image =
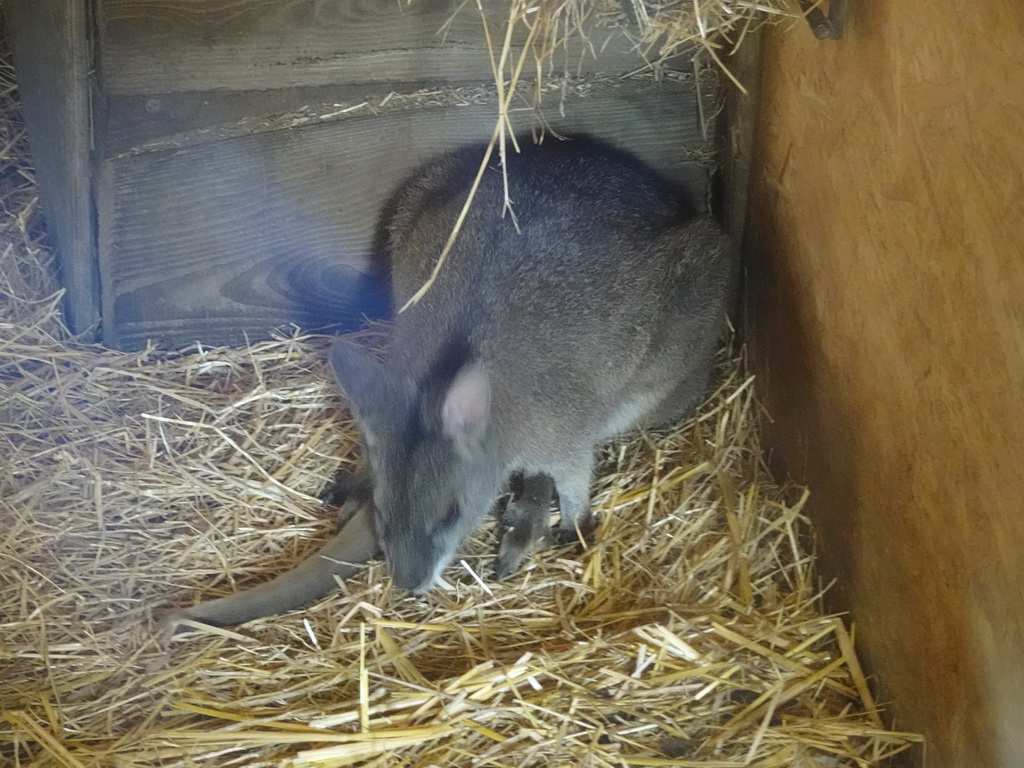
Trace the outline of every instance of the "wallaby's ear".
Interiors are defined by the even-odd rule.
[[[337,339],[329,350],[329,361],[334,375],[350,402],[357,420],[366,437],[370,437],[385,420],[399,418],[411,408],[415,398],[415,386],[404,377],[396,377],[366,349],[342,339]]]
[[[348,398],[357,410],[362,410],[373,402],[374,396],[380,390],[384,366],[363,348],[343,339],[336,339],[329,350],[329,361],[333,374]]]
[[[443,401],[441,412],[444,433],[455,441],[460,451],[466,452],[474,448],[484,434],[489,423],[491,394],[488,374],[481,364],[471,364],[464,367],[455,377],[449,386]]]

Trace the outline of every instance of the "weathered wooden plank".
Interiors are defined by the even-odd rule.
[[[353,314],[373,307],[358,279],[366,272],[379,208],[396,183],[424,158],[454,146],[489,136],[495,120],[490,104],[404,111],[228,140],[182,150],[149,153],[106,162],[104,169],[111,208],[100,215],[111,227],[101,251],[109,344],[135,348],[151,337],[168,346],[199,339],[207,343],[235,343],[247,330],[253,338],[280,324],[294,322],[306,327],[353,320]],[[706,149],[696,117],[693,89],[673,83],[640,90],[620,89],[566,102],[566,117],[550,120],[559,130],[587,130],[629,148],[682,183],[701,207],[705,199],[706,173],[685,151]],[[519,113],[524,126],[530,114]]]
[[[190,0],[98,0],[102,71],[105,88],[112,95],[138,95],[182,91],[227,90],[242,91],[363,82],[479,81],[490,72],[486,40],[475,4],[469,2],[452,18],[460,0],[298,0]],[[642,64],[625,35],[607,28],[591,29],[589,44],[574,39],[556,59],[556,70],[629,72]],[[491,0],[483,4],[496,40],[500,42],[508,4]]]
[[[254,132],[282,127],[279,116],[315,112],[329,115],[338,111],[334,104],[358,105],[369,99],[375,107],[386,97],[391,88],[385,85],[369,92],[364,84],[286,88],[282,89],[236,92],[185,91],[170,93],[153,93],[137,96],[112,96],[106,102],[107,124],[105,134],[104,156],[109,158],[150,148],[177,135],[210,130],[209,141],[225,138],[214,134],[219,126],[249,124],[239,132]]]
[[[215,96],[209,92],[187,92],[108,99],[103,156],[107,158],[171,148],[178,148],[247,135],[388,112],[443,106],[492,105],[496,113],[498,100],[495,88],[491,83],[441,84],[410,90],[381,83],[368,90],[367,85],[311,87],[252,92],[229,92]],[[627,78],[603,76],[563,78],[547,78],[542,81],[540,110],[545,113],[558,111],[565,94],[578,95],[594,91],[603,92],[615,89],[645,91],[658,87],[652,75],[637,75]],[[524,80],[519,83],[513,109],[530,109],[536,104],[536,85],[534,81]],[[701,91],[718,93],[716,78],[703,78]],[[693,76],[672,75],[672,82],[689,81]],[[706,69],[702,75],[714,74]]]
[[[731,82],[724,83],[725,94],[721,125],[717,133],[720,161],[714,184],[716,191],[715,197],[721,198],[721,210],[726,228],[733,243],[736,261],[734,267],[738,280],[732,281],[738,288],[732,302],[735,321],[745,334],[749,330],[745,325],[752,319],[745,316],[746,303],[742,299],[747,287],[741,260],[752,250],[746,230],[749,203],[748,194],[751,170],[754,154],[754,141],[760,91],[762,44],[762,30],[754,29],[747,33],[744,44],[727,60],[728,69],[746,89],[746,94]]]
[[[756,157],[752,170],[749,232],[755,237],[756,257],[749,260],[752,332],[748,340],[759,396],[773,418],[762,420],[763,440],[779,477],[792,476],[812,489],[807,510],[815,524],[822,580],[838,582],[827,594],[828,610],[850,612],[862,662],[880,686],[876,697],[898,729],[923,732],[927,746],[899,764],[939,768],[1017,768],[1024,765],[1024,306],[1024,144],[1020,136],[1024,118],[1024,3],[978,0],[967,6],[921,0],[891,3],[852,2],[841,41],[819,41],[805,25],[767,27]]]
[[[746,94],[729,81],[725,85],[725,107],[723,113],[725,124],[719,135],[723,145],[720,153],[722,174],[726,196],[724,210],[727,226],[731,237],[739,245],[743,237],[747,218],[749,180],[754,150],[754,138],[760,87],[762,47],[762,30],[758,28],[747,33],[744,43],[727,62],[730,71],[746,89]]]
[[[91,65],[88,35],[86,0],[36,0],[8,3],[4,9],[10,28],[10,40],[15,60],[22,103],[50,236],[56,249],[65,292],[65,319],[71,331],[83,334],[97,329],[99,322],[99,282],[97,273],[90,172],[91,133],[89,95]]]

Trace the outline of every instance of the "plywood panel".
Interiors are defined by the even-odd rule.
[[[200,143],[309,123],[309,116],[336,115],[342,110],[366,104],[365,114],[373,114],[393,91],[387,84],[370,89],[364,84],[355,84],[238,92],[184,91],[109,98],[106,103],[106,125],[103,154],[109,158],[191,143]]]
[[[442,83],[409,89],[390,84],[380,84],[370,87],[365,84],[295,88],[254,92],[185,92],[132,97],[116,97],[108,100],[103,157],[112,158],[170,148],[179,148],[248,135],[386,113],[442,106],[460,107],[489,105],[496,114],[498,100],[494,85],[490,81],[452,85]],[[643,97],[670,88],[692,87],[692,75],[673,74],[665,88],[649,73],[628,77],[550,78],[542,80],[540,112],[546,115],[560,113],[565,98],[572,100],[584,96],[615,94],[619,101],[627,100],[631,91]],[[720,86],[715,70],[703,69],[700,75],[700,91],[707,115],[714,115]],[[521,82],[511,106],[514,111],[530,113],[536,102],[535,81]]]
[[[962,7],[909,0],[899,3],[852,3],[843,41],[817,42],[805,27],[772,30],[767,39],[757,154],[751,191],[750,336],[762,388],[774,420],[768,431],[775,458],[798,478],[809,482],[826,566],[841,582],[834,604],[851,610],[866,659],[900,727],[923,730],[930,742],[919,756],[928,768],[1017,768],[1024,764],[1024,296],[1024,57],[1024,4],[984,0]]]
[[[105,88],[112,96],[211,90],[245,91],[360,82],[478,81],[489,69],[489,58],[479,12],[471,2],[452,18],[453,12],[464,4],[451,0],[265,0],[177,0],[100,0],[101,62]],[[575,41],[557,60],[557,70],[627,72],[641,64],[624,35],[605,29],[593,29],[591,46]],[[484,9],[499,41],[507,7],[504,3],[485,2]],[[600,62],[595,64],[594,52],[600,51]]]
[[[238,342],[245,330],[257,335],[280,323],[296,322],[307,328],[330,322],[347,321],[375,304],[358,280],[367,270],[378,209],[398,181],[424,158],[459,144],[488,137],[494,126],[494,106],[485,104],[406,111],[226,140],[182,150],[152,152],[106,162],[101,253],[109,344],[127,348],[141,346],[149,336],[171,346],[199,338],[207,343]],[[564,130],[587,130],[632,149],[690,190],[696,207],[705,202],[706,173],[686,152],[706,150],[696,116],[694,89],[676,83],[569,98],[564,119],[553,115],[551,123]],[[522,125],[529,125],[530,113],[518,113]]]
[[[91,120],[89,100],[91,63],[85,0],[35,0],[8,4],[4,11],[11,28],[10,40],[14,54],[22,103],[38,176],[50,235],[56,248],[66,295],[64,307],[66,322],[74,333],[95,331],[99,323],[99,296],[90,174]]]

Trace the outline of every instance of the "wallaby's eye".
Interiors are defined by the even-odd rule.
[[[453,504],[448,509],[440,522],[440,526],[446,528],[452,528],[458,520],[459,514],[458,506]]]

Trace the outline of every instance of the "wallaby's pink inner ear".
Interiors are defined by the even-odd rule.
[[[481,365],[470,365],[462,369],[456,376],[446,393],[442,407],[442,423],[445,434],[452,438],[462,448],[469,448],[482,437],[487,427],[490,415],[490,390],[489,377]]]

